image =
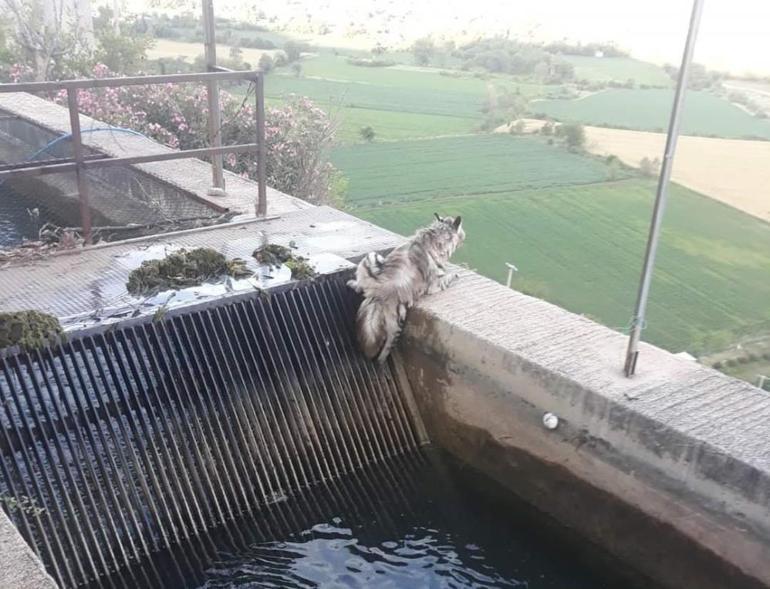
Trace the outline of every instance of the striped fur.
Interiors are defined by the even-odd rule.
[[[411,239],[384,258],[375,252],[368,254],[358,265],[355,278],[347,282],[349,286],[363,295],[364,299],[357,313],[357,336],[362,352],[370,359],[385,362],[404,325],[408,309],[423,296],[444,290],[454,281],[457,275],[448,272],[445,266],[452,254],[462,243],[465,237],[461,218],[443,217],[436,216],[436,220],[429,226],[419,230]]]

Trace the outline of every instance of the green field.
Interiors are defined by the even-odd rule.
[[[570,153],[558,147],[547,145],[544,139],[533,137],[519,138],[504,134],[495,134],[350,146],[336,149],[331,161],[349,177],[348,204],[350,208],[381,206],[406,201],[410,203],[452,196],[473,200],[497,193],[534,188],[554,187],[602,182],[609,178],[609,169],[601,160]]]
[[[495,144],[481,145],[481,138],[469,138],[464,150],[461,138],[367,146],[361,158],[346,150],[336,153],[335,160],[350,179],[349,199],[356,215],[405,235],[431,220],[433,212],[463,216],[468,236],[466,244],[456,257],[484,275],[503,281],[507,272],[503,264],[509,260],[520,268],[516,286],[578,313],[586,313],[615,328],[627,326],[634,303],[655,186],[653,181],[633,177],[605,183],[607,172],[602,162],[543,145],[535,139],[500,137],[518,145],[496,159],[490,159]],[[770,327],[770,225],[679,186],[673,186],[652,290],[646,339],[671,350],[699,352],[746,334]],[[425,150],[424,163],[414,161],[416,148]],[[529,161],[514,154],[532,154]]]
[[[600,58],[584,56],[563,56],[564,59],[574,65],[576,78],[586,80],[590,82],[602,82],[613,81],[624,82],[630,79],[634,80],[638,85],[650,85],[668,87],[672,86],[672,80],[661,68],[653,64],[630,58]]]
[[[349,64],[345,56],[323,53],[315,57],[303,60],[301,76],[296,76],[284,67],[266,77],[266,96],[274,101],[292,94],[307,96],[332,112],[341,125],[340,140],[346,143],[359,141],[359,129],[371,125],[380,140],[396,140],[472,133],[480,126],[483,117],[482,107],[490,95],[497,95],[506,90],[517,91],[524,97],[545,96],[560,89],[501,76],[485,79],[466,72],[451,72],[434,68],[419,68],[403,65],[388,67],[362,67]]]
[[[619,330],[627,326],[633,309],[655,187],[654,181],[641,178],[627,168],[610,168],[604,161],[547,144],[544,138],[475,134],[485,116],[480,108],[491,98],[513,89],[529,99],[557,96],[568,87],[536,85],[510,76],[485,76],[402,65],[384,68],[353,67],[344,57],[327,52],[304,60],[300,77],[283,68],[266,77],[268,102],[277,103],[290,93],[312,97],[339,122],[341,144],[333,152],[332,161],[349,179],[347,205],[352,213],[406,235],[431,220],[433,211],[464,216],[469,240],[456,259],[501,282],[507,274],[504,262],[511,261],[521,268],[514,286],[579,313],[585,313]],[[747,336],[770,332],[770,225],[684,188],[673,186],[653,286],[645,339],[674,351],[713,352]],[[563,120],[647,130],[665,129],[673,98],[672,90],[632,90],[610,89],[579,100],[553,99],[532,101],[530,109]],[[733,137],[758,136],[770,139],[770,122],[758,120],[712,94],[689,93],[683,126],[684,133]],[[569,57],[579,78],[597,81],[634,79],[637,84],[671,85],[661,68],[631,59]],[[377,135],[373,144],[361,143],[359,129],[370,125]]]
[[[530,107],[534,112],[543,113],[557,120],[638,130],[663,131],[667,126],[673,101],[673,90],[654,89],[644,90],[613,89],[601,91],[581,99],[571,100],[545,100],[533,102]],[[756,118],[721,98],[704,92],[688,92],[682,122],[682,134],[713,136],[732,138],[759,138],[770,139],[770,121]]]

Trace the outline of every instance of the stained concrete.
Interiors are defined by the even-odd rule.
[[[626,379],[621,372],[626,341],[623,335],[547,303],[516,292],[470,272],[463,272],[461,280],[446,292],[425,299],[409,314],[403,351],[407,371],[431,439],[470,464],[487,472],[533,504],[669,587],[728,588],[770,586],[770,396],[752,386],[648,345],[642,346],[637,377]],[[547,430],[541,421],[546,412],[554,412],[561,420],[556,430]]]

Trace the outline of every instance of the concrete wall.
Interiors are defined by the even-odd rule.
[[[467,462],[486,472],[542,511],[549,514],[665,586],[680,588],[716,589],[770,586],[770,396],[754,387],[648,345],[642,348],[638,376],[627,380],[621,373],[626,340],[625,336],[539,300],[518,293],[467,271],[460,282],[444,293],[424,300],[409,316],[403,350],[408,375],[432,440]],[[541,421],[545,412],[553,412],[561,419],[557,430],[547,430]]]

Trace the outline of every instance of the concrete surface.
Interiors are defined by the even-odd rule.
[[[547,303],[515,292],[470,272],[463,272],[461,280],[446,292],[425,299],[409,315],[403,349],[406,370],[432,441],[507,485],[515,493],[664,586],[680,588],[718,589],[770,586],[770,394],[711,369],[645,344],[641,350],[638,376],[627,380],[621,373],[626,340],[623,335]],[[542,417],[547,411],[556,414],[560,421],[556,430],[545,429]]]
[[[0,587],[7,589],[56,589],[58,586],[45,570],[42,563],[24,540],[1,508],[0,511]]]

